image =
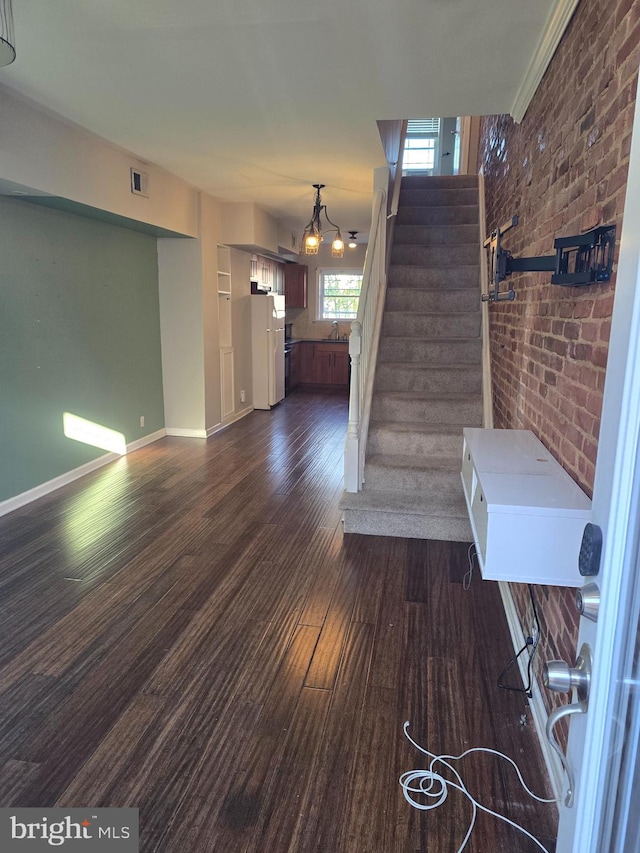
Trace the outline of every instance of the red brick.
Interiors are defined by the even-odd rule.
[[[600,323],[596,322],[586,322],[581,324],[581,336],[583,340],[593,343],[600,339]]]
[[[596,300],[594,304],[592,315],[595,318],[606,318],[608,319],[612,317],[613,309],[614,296],[613,292],[600,295]]]
[[[504,115],[483,118],[479,156],[485,173],[487,227],[496,227],[511,211],[521,214],[521,224],[509,234],[509,248],[516,257],[551,253],[554,236],[576,233],[597,220],[622,226],[640,45],[640,0],[613,0],[604,15],[601,0],[581,0],[520,126]],[[517,302],[490,308],[495,425],[505,428],[532,428],[587,493],[592,494],[615,282],[577,290],[552,286],[548,273],[521,275],[516,282]],[[570,603],[570,592],[548,587],[540,592],[542,617],[546,624],[541,645],[541,659],[572,656],[577,638],[577,619]],[[524,622],[530,617],[526,591],[518,590],[517,609]],[[503,141],[507,161],[497,158],[494,140]],[[555,707],[559,700],[551,696],[548,707]]]

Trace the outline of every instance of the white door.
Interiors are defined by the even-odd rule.
[[[620,247],[611,341],[607,370],[593,500],[593,521],[603,530],[603,548],[599,575],[584,579],[598,584],[601,600],[597,623],[581,618],[579,645],[589,643],[594,658],[587,714],[570,718],[568,755],[576,774],[575,800],[572,808],[561,807],[556,853],[631,853],[640,849],[636,752],[638,744],[638,650],[636,646],[640,615],[640,569],[638,562],[640,471],[639,439],[640,435],[640,106],[637,100],[622,234],[618,236]]]

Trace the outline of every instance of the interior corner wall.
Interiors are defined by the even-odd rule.
[[[63,413],[68,412],[122,433],[128,443],[161,429],[164,425],[161,368],[156,237],[16,200],[0,197],[0,272],[2,360],[0,364],[0,501],[12,498],[104,455],[106,451],[65,437],[63,433]],[[145,428],[138,424],[144,414]]]
[[[221,221],[221,203],[206,194],[200,193],[200,242],[202,254],[201,306],[204,366],[205,430],[210,430],[220,425],[222,417],[219,320],[218,275],[218,245],[220,241]]]
[[[517,213],[520,223],[505,236],[504,245],[515,257],[553,254],[554,237],[573,235],[600,225],[616,224],[619,247],[640,51],[640,0],[614,0],[604,14],[601,0],[582,0],[520,125],[507,116],[484,117],[480,133],[479,165],[484,174],[488,232]],[[490,327],[494,416],[495,427],[532,429],[585,491],[592,494],[615,281],[578,288],[551,285],[549,273],[521,274],[511,280],[517,300],[490,305]],[[572,591],[556,587],[542,588],[543,637],[538,661],[550,658],[574,659],[578,622]],[[525,632],[533,628],[526,587],[511,585]]]
[[[165,424],[169,432],[205,436],[205,402],[202,282],[202,254],[200,239],[160,238],[157,242],[160,305],[162,368],[164,395]]]

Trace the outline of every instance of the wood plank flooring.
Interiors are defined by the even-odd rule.
[[[403,737],[402,726],[409,719],[413,738],[432,751],[456,754],[473,745],[502,750],[518,761],[530,786],[542,795],[548,792],[541,760],[524,697],[497,689],[495,678],[513,654],[497,585],[475,578],[469,591],[463,590],[467,545],[343,534],[338,507],[347,406],[345,395],[294,393],[272,412],[256,412],[209,440],[166,438],[0,520],[0,806],[132,806],[140,808],[141,851],[169,853],[457,853],[472,811],[467,800],[454,791],[439,810],[426,813],[409,808],[396,781],[401,773],[427,763]],[[460,767],[468,787],[484,804],[519,822],[553,850],[557,815],[553,806],[535,804],[520,789],[513,773],[490,758],[471,756]],[[539,850],[532,842],[502,822],[481,814],[467,849],[471,853]]]

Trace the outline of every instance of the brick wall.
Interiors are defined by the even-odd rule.
[[[553,239],[613,223],[618,225],[616,259],[621,226],[640,51],[640,0],[611,0],[605,7],[600,0],[582,0],[520,126],[507,116],[485,117],[482,122],[479,163],[485,177],[487,229],[493,229],[518,213],[520,223],[505,236],[503,245],[516,257],[553,254]],[[532,429],[588,495],[592,494],[615,282],[573,289],[550,284],[550,273],[515,275],[510,282],[517,294],[515,302],[494,304],[489,309],[495,427]],[[570,589],[536,587],[544,629],[536,668],[547,658],[574,658],[578,620]],[[520,585],[511,585],[524,628],[530,630],[532,620],[527,589]]]

